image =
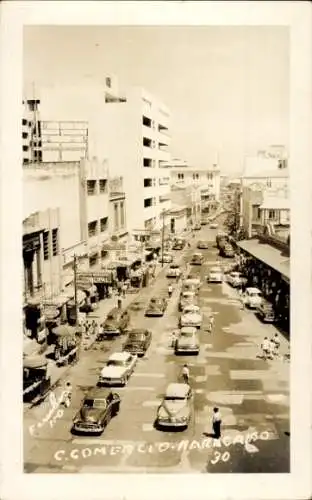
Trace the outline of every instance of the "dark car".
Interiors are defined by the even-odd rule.
[[[130,316],[127,310],[117,308],[113,308],[109,313],[106,318],[103,324],[103,330],[102,334],[105,338],[110,337],[116,336],[122,334],[126,330],[130,320]]]
[[[199,241],[197,244],[197,248],[200,249],[209,249],[209,245],[207,241]]]
[[[227,241],[228,243],[228,235],[225,233],[218,233],[216,237],[216,243],[218,248],[220,249],[221,245],[224,245]]]
[[[145,313],[145,316],[163,316],[167,306],[167,301],[165,298],[159,297],[161,298],[153,297],[150,301],[149,305]]]
[[[151,343],[152,335],[151,331],[144,329],[134,329],[129,331],[128,336],[124,345],[123,344],[123,349],[131,354],[135,354],[140,357],[144,356]]]
[[[220,256],[228,258],[233,258],[235,255],[233,248],[227,241],[226,243],[222,244],[220,244],[219,252]]]
[[[109,389],[99,388],[98,387],[91,390],[84,398],[81,408],[74,418],[73,422],[72,431],[76,433],[87,433],[100,435],[104,430],[111,418],[118,414],[120,406],[120,395],[114,392]]]
[[[203,255],[200,253],[194,253],[191,259],[190,264],[193,265],[202,265],[203,261]]]
[[[262,299],[262,303],[259,306],[257,312],[258,315],[261,320],[266,323],[272,323],[276,320],[275,315],[274,309],[271,303],[267,301],[263,300]]]

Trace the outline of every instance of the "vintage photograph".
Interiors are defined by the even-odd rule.
[[[24,26],[23,37],[23,93],[21,97],[22,150],[23,364],[23,463],[25,474],[111,473],[214,474],[290,473],[290,183],[289,166],[290,32],[287,26],[136,26],[108,25],[98,26]]]

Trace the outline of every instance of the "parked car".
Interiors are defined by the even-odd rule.
[[[128,311],[123,309],[120,309],[116,307],[111,310],[108,314],[103,324],[103,331],[101,336],[106,337],[104,338],[113,337],[122,334],[127,328],[130,321],[130,315]],[[99,341],[101,339],[98,337]]]
[[[262,294],[260,290],[258,288],[254,287],[250,287],[248,288],[247,288],[244,295],[244,299],[245,305],[251,309],[258,309],[261,304],[262,300]]]
[[[180,327],[191,326],[193,326],[197,328],[200,328],[202,323],[203,317],[198,306],[193,304],[190,304],[183,309],[182,314],[180,318]]]
[[[220,248],[221,241],[222,242],[224,243],[228,241],[228,235],[226,233],[222,232],[221,232],[217,234],[216,239],[216,243],[218,248]]]
[[[209,249],[209,245],[207,241],[198,241],[197,246],[198,249]]]
[[[214,266],[210,268],[207,278],[208,283],[222,283],[223,281],[223,275],[222,270],[220,266]]]
[[[190,422],[193,411],[193,400],[191,387],[187,384],[181,383],[170,383],[166,390],[165,396],[157,411],[156,423],[157,427],[166,428],[181,428],[186,429]]]
[[[196,231],[201,229],[201,223],[199,222],[197,223],[195,223],[193,229],[196,230]]]
[[[182,327],[179,333],[175,346],[175,354],[194,354],[199,355],[200,345],[196,327],[192,327],[188,326],[189,327]]]
[[[196,304],[197,300],[196,293],[193,291],[181,291],[181,293],[178,307],[179,309],[179,311],[181,311],[188,305],[192,304]]]
[[[211,224],[210,222],[209,228],[212,229],[217,229],[218,228],[218,224],[214,222],[212,222]]]
[[[201,225],[207,225],[209,222],[209,218],[204,216],[202,216],[201,221]]]
[[[152,335],[151,331],[144,329],[133,329],[128,332],[128,336],[124,345],[123,350],[132,354],[136,355],[140,357],[144,356],[151,343]]]
[[[137,356],[125,351],[123,352],[117,352],[111,355],[108,360],[106,366],[102,370],[99,378],[98,385],[107,385],[111,386],[116,385],[126,385],[126,384],[134,369],[137,361]]]
[[[179,265],[177,264],[171,264],[168,269],[166,273],[166,277],[169,278],[176,278],[180,276],[181,274],[181,269]]]
[[[197,290],[199,289],[201,285],[201,281],[199,276],[192,273],[190,273],[186,276],[188,277],[183,281],[182,287],[185,288],[188,286],[194,286]]]
[[[165,312],[167,305],[167,301],[165,298],[161,297],[152,297],[148,306],[145,313],[145,316],[163,316]]]
[[[220,245],[219,252],[220,256],[228,258],[233,258],[235,255],[233,248],[228,242],[223,242],[225,243],[220,243]]]
[[[227,275],[227,279],[228,283],[232,285],[235,288],[240,287],[243,283],[243,278],[241,273],[237,271],[232,271]]]
[[[172,249],[175,250],[183,250],[185,246],[186,242],[185,239],[181,238],[179,238],[175,240],[174,241]]]
[[[167,252],[166,251],[163,255],[163,257],[160,256],[159,261],[162,263],[171,263],[173,260],[173,255],[171,253]]]
[[[110,390],[97,387],[88,392],[83,401],[80,409],[73,419],[72,431],[77,433],[92,434],[96,434],[100,435],[104,430],[111,418],[118,414],[120,407],[120,395]]]
[[[259,306],[257,311],[258,315],[263,322],[268,323],[273,323],[275,320],[275,312],[272,304],[266,300],[262,300],[261,304]]]
[[[204,258],[203,260],[203,255],[200,253],[194,253],[191,259],[190,264],[193,265],[202,265]]]

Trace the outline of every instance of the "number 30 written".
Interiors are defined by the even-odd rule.
[[[230,453],[227,451],[226,451],[223,453],[221,453],[217,451],[214,452],[214,457],[212,458],[210,462],[214,465],[220,461],[221,459],[223,462],[227,462],[228,461],[230,457]]]

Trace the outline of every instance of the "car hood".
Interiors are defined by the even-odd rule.
[[[110,366],[105,366],[101,371],[101,376],[104,377],[108,377],[117,378],[121,376],[125,373],[126,369],[127,368],[122,367]]]
[[[106,329],[111,330],[117,330],[119,327],[117,322],[113,321],[106,321],[103,326],[104,330]]]
[[[190,313],[182,316],[182,321],[199,321],[203,318],[202,317],[200,314],[194,313]]]
[[[145,341],[141,340],[143,341],[138,341],[128,342],[124,345],[124,349],[127,351],[132,350],[141,350],[145,345]]]
[[[91,408],[83,407],[80,411],[77,418],[80,422],[91,423],[97,423],[101,416],[103,410],[102,410],[98,408]]]
[[[184,401],[174,400],[176,401],[164,401],[159,408],[158,414],[160,418],[175,417],[181,415],[179,414],[188,415],[189,411],[188,407]]]
[[[197,345],[197,341],[195,338],[185,337],[179,337],[177,341],[177,345],[181,347],[186,346],[190,346]]]

